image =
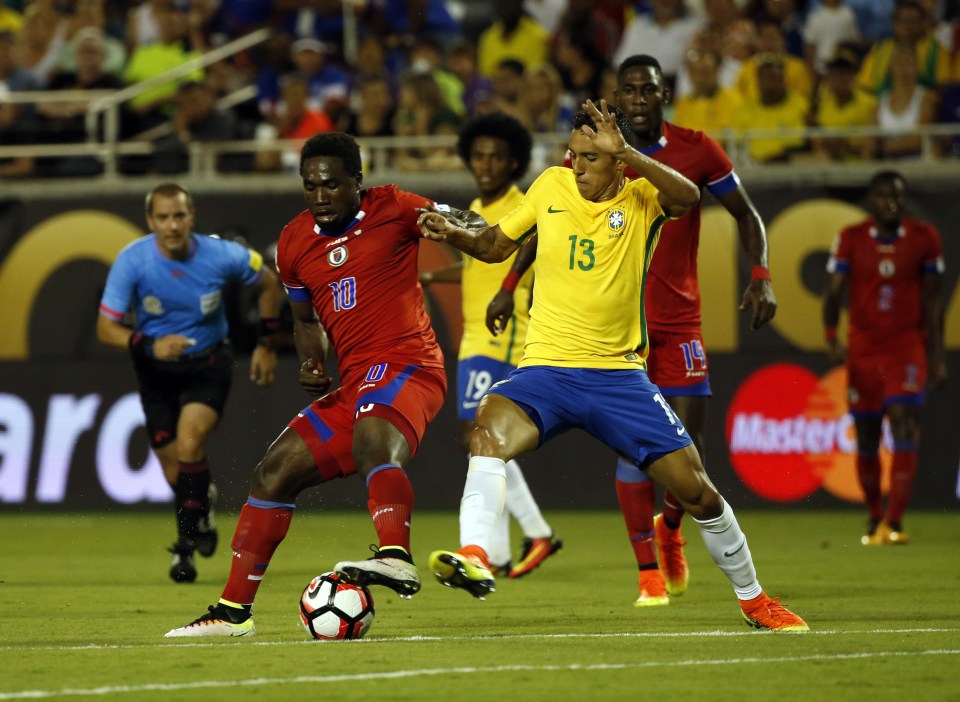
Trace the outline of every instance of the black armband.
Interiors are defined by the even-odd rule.
[[[258,345],[265,347],[272,350],[274,347],[274,338],[279,331],[280,323],[278,318],[262,318],[259,324],[259,332]]]
[[[135,359],[143,359],[149,357],[149,352],[152,348],[154,341],[154,337],[149,336],[140,332],[135,332],[130,337],[128,343],[131,356]]]

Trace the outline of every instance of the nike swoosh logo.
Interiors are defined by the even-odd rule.
[[[745,537],[737,548],[730,552],[725,552],[723,556],[728,558],[733,556],[743,549],[746,544],[746,540]]]
[[[678,427],[676,430],[678,436],[682,436],[685,432],[685,428],[683,427]]]
[[[554,209],[552,205],[551,204],[548,208],[547,212],[553,214],[566,212],[566,210],[560,209]]]

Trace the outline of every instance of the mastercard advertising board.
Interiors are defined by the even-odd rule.
[[[803,500],[819,490],[824,490],[836,497],[854,503],[863,501],[856,470],[856,435],[852,416],[848,412],[846,397],[847,380],[845,367],[836,367],[821,377],[801,365],[790,363],[775,363],[763,367],[748,376],[734,393],[727,412],[726,435],[731,465],[739,478],[757,495],[772,501],[788,503]],[[885,420],[880,456],[882,468],[882,490],[887,493],[891,460],[889,431]]]

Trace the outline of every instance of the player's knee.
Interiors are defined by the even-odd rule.
[[[475,456],[482,456],[502,459],[507,460],[513,456],[506,456],[503,440],[499,433],[484,425],[477,425],[469,434],[469,449],[471,454]]]
[[[258,498],[272,501],[291,502],[300,491],[302,481],[295,463],[284,452],[270,451],[260,462],[255,469],[251,486],[251,494]]]

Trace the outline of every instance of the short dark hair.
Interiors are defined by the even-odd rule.
[[[359,181],[362,177],[362,164],[359,145],[352,135],[340,132],[323,132],[315,135],[307,140],[302,147],[300,161],[300,172],[302,173],[305,161],[311,158],[323,156],[341,157],[345,171]]]
[[[499,111],[476,117],[467,122],[460,131],[457,143],[458,154],[465,164],[469,165],[470,155],[473,143],[479,137],[490,137],[504,140],[508,145],[509,152],[518,164],[510,177],[515,181],[526,173],[531,160],[532,138],[528,130],[515,118]]]
[[[869,189],[872,190],[878,185],[882,183],[892,183],[898,180],[906,187],[906,180],[900,172],[890,169],[879,171],[873,175],[869,183]]]
[[[610,114],[614,115],[616,124],[628,145],[635,145],[636,139],[630,120],[619,107],[612,105],[608,105],[608,110]],[[573,117],[572,127],[575,131],[586,125],[596,131],[596,124],[593,118],[586,112],[581,110]]]
[[[663,73],[661,65],[655,57],[644,54],[638,54],[629,56],[621,62],[617,70],[617,75],[618,83],[622,78],[624,73],[631,68],[640,67],[649,67],[655,70],[662,79]]]
[[[525,64],[517,59],[508,58],[498,62],[497,69],[504,68],[513,73],[519,76],[523,76],[525,73]]]
[[[152,216],[152,205],[156,196],[165,197],[175,197],[180,194],[185,195],[188,207],[191,212],[195,210],[194,200],[188,189],[176,183],[168,182],[157,186],[147,193],[145,200],[145,211],[148,216]]]

